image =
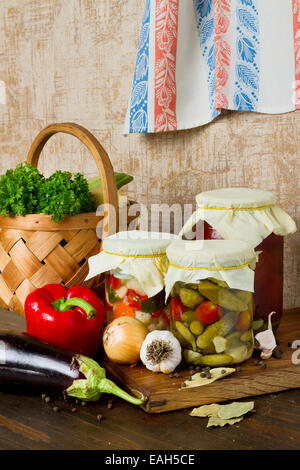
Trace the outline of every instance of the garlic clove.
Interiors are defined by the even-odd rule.
[[[147,369],[151,371],[156,373],[159,372],[160,372],[160,364],[154,364],[148,363],[146,364],[145,364]]]
[[[261,355],[260,355],[262,359],[269,359],[272,355],[272,353],[273,349],[264,349],[263,351],[262,349]]]
[[[277,345],[275,337],[272,328],[271,318],[272,316],[275,312],[271,312],[268,317],[268,329],[259,333],[255,335],[255,339],[257,340],[258,344],[258,349],[262,351],[261,354],[261,358],[263,359],[267,359],[271,357],[273,351]]]

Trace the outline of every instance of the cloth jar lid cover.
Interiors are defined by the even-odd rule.
[[[119,232],[104,239],[103,244],[103,251],[96,255],[89,258],[89,273],[86,279],[87,280],[95,276],[118,268],[121,272],[136,277],[147,296],[152,297],[161,291],[164,287],[164,275],[167,271],[168,265],[168,261],[166,255],[166,247],[178,236],[167,233],[140,231],[135,230]]]
[[[257,255],[251,246],[247,243],[242,241],[224,240],[200,240],[196,241],[174,240],[167,249],[167,256],[169,260],[169,266],[165,281],[166,296],[167,298],[175,282],[180,281],[187,283],[193,283],[208,278],[213,278],[227,282],[228,286],[232,288],[254,292],[254,270],[257,259]]]
[[[125,231],[119,232],[104,239],[103,244],[103,251],[120,255],[121,254],[133,256],[144,256],[158,254],[165,254],[167,247],[174,238],[178,236],[163,232],[151,232],[134,230],[132,231]]]
[[[275,204],[275,195],[268,191],[245,188],[226,188],[222,189],[218,189],[199,193],[196,197],[197,206],[204,208],[212,208],[219,207],[223,209],[239,209],[243,208],[250,209],[258,208],[261,209]]]
[[[277,206],[275,206],[275,195],[271,192],[246,188],[225,188],[200,193],[196,197],[198,208],[187,221],[178,236],[182,236],[192,230],[193,226],[200,220],[204,220],[216,230],[220,234],[222,238],[230,240],[243,240],[251,244],[254,248],[262,242],[266,237],[272,233],[283,236],[292,233],[296,232],[296,226],[293,220],[287,213]]]

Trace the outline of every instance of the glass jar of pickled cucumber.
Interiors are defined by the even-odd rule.
[[[227,188],[200,193],[196,197],[198,208],[191,218],[187,221],[180,234],[192,239],[219,240],[223,239],[244,240],[251,244],[260,254],[255,273],[254,318],[257,331],[267,328],[269,312],[276,312],[272,317],[272,324],[274,331],[278,327],[283,311],[283,236],[294,232],[296,228],[294,221],[281,209],[275,205],[275,196],[270,192],[245,188]]]
[[[166,295],[171,295],[169,300],[171,323],[171,330],[181,343],[185,362],[189,364],[214,367],[240,363],[250,358],[253,352],[254,345],[252,324],[253,320],[253,306],[254,272],[256,257],[254,250],[246,243],[241,241],[210,240],[206,241],[192,241],[176,240],[167,249],[167,254],[169,261],[169,268],[165,280]]]
[[[165,233],[138,231],[128,231],[115,234],[104,239],[102,252],[94,257],[89,258],[89,275],[87,279],[104,272],[105,280],[106,312],[106,319],[107,323],[122,316],[128,316],[136,318],[146,325],[149,331],[169,329],[170,325],[169,308],[165,303],[164,278],[167,271],[168,263],[166,255],[166,249],[169,244],[176,236]]]

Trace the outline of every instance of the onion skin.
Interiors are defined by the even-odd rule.
[[[132,364],[136,362],[140,359],[140,352],[142,344],[148,333],[148,330],[144,324],[135,318],[124,316],[114,320],[105,328],[103,336],[103,344],[106,355],[113,362],[121,364]]]

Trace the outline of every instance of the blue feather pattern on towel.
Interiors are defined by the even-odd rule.
[[[256,7],[257,0],[238,0],[236,13],[237,21],[237,62],[235,68],[236,79],[235,84],[235,91],[233,99],[234,109],[248,111],[255,111],[257,107],[259,88],[259,65],[258,61],[259,37],[258,11]]]
[[[150,0],[147,1],[140,36],[139,46],[136,63],[131,97],[129,118],[130,122],[129,131],[131,133],[146,133],[148,130],[148,116],[147,112],[148,102],[148,81],[149,59],[149,38],[150,16]]]

